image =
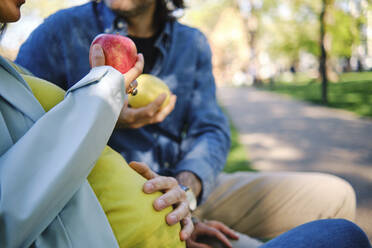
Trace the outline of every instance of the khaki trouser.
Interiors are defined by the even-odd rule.
[[[310,221],[327,218],[343,218],[354,221],[356,205],[356,199],[354,191],[350,184],[344,180],[332,175],[320,173],[274,172],[239,172],[231,174],[222,173],[218,178],[216,188],[204,204],[195,211],[195,215],[202,219],[219,220],[237,231],[256,238],[272,238],[297,226]],[[256,247],[258,246],[241,246],[237,245],[233,247]]]

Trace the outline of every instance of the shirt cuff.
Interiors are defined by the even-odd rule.
[[[192,172],[194,174],[199,178],[202,184],[202,188],[197,200],[198,200],[198,205],[199,205],[205,201],[213,190],[215,185],[218,172],[211,167],[211,165],[201,160],[195,159],[190,159],[185,161],[181,161],[173,172],[175,176],[184,171]]]

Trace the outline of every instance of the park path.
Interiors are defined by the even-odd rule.
[[[328,172],[339,176],[351,183],[357,193],[357,222],[372,240],[372,120],[359,118],[350,112],[317,106],[290,98],[286,96],[259,90],[252,87],[237,88],[229,87],[219,87],[216,93],[221,104],[225,108],[239,132],[239,140],[246,148],[249,157],[255,169],[263,171],[289,170],[298,171],[311,171]]]

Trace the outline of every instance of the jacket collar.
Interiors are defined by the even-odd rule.
[[[0,96],[7,101],[21,112],[27,116],[33,121],[36,122],[45,112],[40,104],[34,96],[31,90],[27,84],[21,76],[5,59],[0,56]]]

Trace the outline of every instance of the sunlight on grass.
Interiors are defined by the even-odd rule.
[[[329,83],[329,94],[328,96],[329,102],[326,106],[330,107],[343,109],[351,111],[361,116],[368,117],[372,117],[372,72],[363,72],[361,73],[347,73],[340,76],[340,82],[334,83]],[[313,81],[306,83],[296,83],[276,82],[273,86],[265,85],[262,88],[279,93],[287,94],[299,99],[318,104],[321,104],[321,84]]]
[[[237,130],[231,121],[230,120],[231,140],[231,145],[230,152],[228,156],[226,165],[224,169],[224,172],[230,173],[238,171],[253,171],[255,170],[251,168],[251,165],[247,157],[247,155],[244,147],[239,141],[239,135]]]
[[[372,72],[352,72],[348,73],[344,73],[341,75],[340,76],[340,82],[361,81],[372,81]]]

